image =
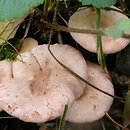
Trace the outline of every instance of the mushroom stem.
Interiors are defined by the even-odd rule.
[[[103,68],[106,72],[107,73],[108,73],[107,66],[106,67],[105,57],[103,53],[102,42],[102,38],[100,34],[97,34],[97,58],[99,63]],[[96,26],[97,30],[100,30],[101,28],[101,9],[97,8],[96,9]]]

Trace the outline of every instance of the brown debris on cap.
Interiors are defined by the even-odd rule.
[[[97,120],[101,118],[105,115],[105,112],[109,110],[113,102],[113,98],[91,87],[87,85],[82,96],[77,100],[75,102],[72,106],[68,111],[67,113],[66,120],[72,122],[76,123],[80,123],[91,122]],[[87,61],[88,67],[88,79],[89,83],[93,84],[94,85],[100,89],[112,95],[114,95],[114,91],[113,86],[107,75],[101,67],[95,64],[88,62]]]
[[[56,118],[62,115],[66,104],[70,107],[76,99],[80,97],[85,87],[85,84],[77,78],[70,73],[56,62],[54,58],[50,54],[48,50],[47,45],[41,45],[34,48],[30,51],[22,53],[16,58],[21,59],[12,63],[11,70],[7,73],[12,74],[12,77],[1,81],[0,86],[0,104],[1,108],[11,115],[19,118],[24,121],[29,122],[45,122]],[[54,44],[56,45],[51,45],[51,49],[55,56],[64,64],[84,78],[88,77],[87,76],[87,68],[86,63],[83,57],[79,51],[75,49],[68,45],[62,45]],[[4,64],[0,62],[0,68]],[[7,61],[2,61],[5,62]],[[9,78],[8,74],[7,75]]]
[[[69,20],[68,25],[70,27],[82,29],[96,29],[96,11],[92,8],[81,8],[72,15]],[[130,40],[129,39],[119,38],[113,39],[115,38],[104,36],[102,36],[102,38],[103,52],[106,54],[115,53],[123,49],[128,45]],[[71,35],[74,39],[76,41],[83,47],[87,50],[94,53],[98,53],[97,52],[96,35],[91,34],[87,34],[79,33],[70,32]],[[102,8],[101,13],[101,28],[105,29],[106,28],[113,27],[115,24],[117,20],[122,19],[127,19],[129,18],[125,15],[116,11],[110,10],[103,10]],[[114,7],[112,7],[118,10],[119,10],[118,8]]]

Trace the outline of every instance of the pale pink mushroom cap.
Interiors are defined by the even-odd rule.
[[[6,80],[1,80],[0,85],[0,104],[1,108],[11,115],[19,118],[24,121],[31,122],[45,122],[56,118],[62,115],[66,104],[70,107],[76,99],[80,97],[85,87],[85,84],[77,78],[67,71],[55,61],[55,60],[50,54],[48,50],[47,45],[41,45],[34,48],[30,51],[21,54],[21,58],[20,56],[16,57],[21,60],[14,61],[10,66],[10,61],[3,60],[0,64],[0,68],[7,66],[8,72],[5,76],[11,78],[4,78]],[[79,51],[75,49],[68,45],[64,45],[54,44],[56,45],[51,45],[51,49],[53,53],[61,62],[80,75],[84,78],[87,78],[87,68],[86,63],[83,57]],[[3,71],[3,78],[6,70],[0,69],[0,75]],[[11,73],[11,77],[10,76]]]
[[[6,61],[8,60],[2,60],[4,61],[0,61],[0,85],[2,81],[3,83],[3,81],[8,79],[12,77],[11,70],[10,72],[11,68],[11,62]],[[2,111],[2,109],[0,106],[0,111]]]
[[[105,112],[109,110],[112,104],[113,100],[113,98],[87,85],[82,96],[77,100],[75,102],[72,106],[68,111],[66,116],[66,120],[72,122],[76,123],[80,123],[91,122],[99,119],[103,117],[105,113]],[[88,82],[94,85],[100,89],[112,95],[114,95],[114,91],[113,86],[107,75],[101,67],[95,64],[88,62],[87,61],[88,67]]]
[[[0,83],[2,83],[4,79],[5,80],[10,79],[12,77],[12,73],[11,68],[12,62],[10,62],[7,60],[3,60],[1,61],[0,62]]]
[[[38,41],[33,38],[29,37],[28,37],[24,39],[22,43],[21,50],[20,48],[20,53],[21,53],[32,50],[32,49],[38,45]]]
[[[69,20],[68,25],[70,27],[82,29],[96,29],[96,12],[94,9],[90,8],[81,8],[72,15]],[[106,54],[115,53],[121,50],[126,47],[129,43],[129,41],[128,39],[120,38],[116,38],[116,39],[109,36],[110,37],[104,36],[102,36],[102,38],[103,52]],[[76,41],[83,47],[87,50],[94,53],[98,53],[97,52],[96,35],[89,34],[77,33],[72,32],[70,33],[74,40]],[[117,20],[122,19],[127,19],[129,18],[125,15],[116,11],[113,11],[101,10],[101,28],[105,29],[106,28],[113,27],[115,24]],[[114,8],[119,10],[118,8],[114,7]]]

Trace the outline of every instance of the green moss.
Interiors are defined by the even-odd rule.
[[[20,48],[20,40],[15,40],[11,43],[3,43],[3,44],[0,48],[0,61],[6,59],[11,60],[15,60],[15,59],[18,54],[18,52]]]

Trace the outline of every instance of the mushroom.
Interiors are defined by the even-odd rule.
[[[25,52],[20,54],[21,55],[16,58],[20,60],[11,62],[11,61],[4,60],[0,62],[0,72],[1,76],[0,87],[0,104],[1,108],[11,115],[17,117],[22,120],[28,122],[45,122],[56,118],[62,115],[66,104],[70,107],[76,99],[80,97],[86,85],[76,77],[70,73],[64,68],[56,62],[54,58],[51,55],[48,50],[48,45],[39,45],[34,48],[30,51]],[[72,47],[68,45],[63,45],[55,44],[51,45],[51,49],[54,55],[64,64],[84,78],[88,77],[87,76],[87,67],[86,62],[80,52]],[[6,70],[5,68],[6,65]]]
[[[11,76],[11,70],[10,72],[11,68],[11,62],[6,61],[2,60],[4,61],[0,61],[0,85],[2,81],[5,80],[9,79]],[[2,109],[0,106],[0,111],[2,111]]]
[[[66,116],[66,120],[72,122],[76,123],[80,123],[91,122],[97,120],[101,118],[105,115],[105,112],[109,110],[113,102],[113,98],[87,85],[86,86],[83,93],[81,97],[76,100],[73,105],[69,108]],[[96,86],[100,89],[108,93],[109,94],[114,95],[114,91],[113,86],[111,82],[108,77],[108,76],[100,66],[90,62],[87,62],[88,68],[88,76],[87,80],[92,84]]]
[[[20,53],[27,52],[25,51],[30,51],[35,47],[38,45],[38,41],[33,38],[29,37],[28,37],[24,39],[22,43],[21,50],[20,48]]]
[[[72,15],[69,20],[68,25],[70,27],[82,29],[96,29],[96,11],[92,8],[81,8]],[[102,36],[102,43],[104,55],[105,54],[115,53],[121,50],[126,47],[129,43],[129,40],[127,39],[121,38],[117,38],[115,39],[109,36]],[[98,53],[97,52],[96,35],[91,34],[87,34],[79,33],[70,32],[71,35],[75,41],[76,41],[83,47],[87,50],[94,53]],[[102,8],[101,13],[101,28],[105,29],[108,28],[113,27],[118,20],[121,19],[127,19],[129,18],[125,15],[119,12],[111,10],[103,10]],[[117,9],[119,8],[113,7],[113,8],[118,10],[121,11],[121,10]]]

